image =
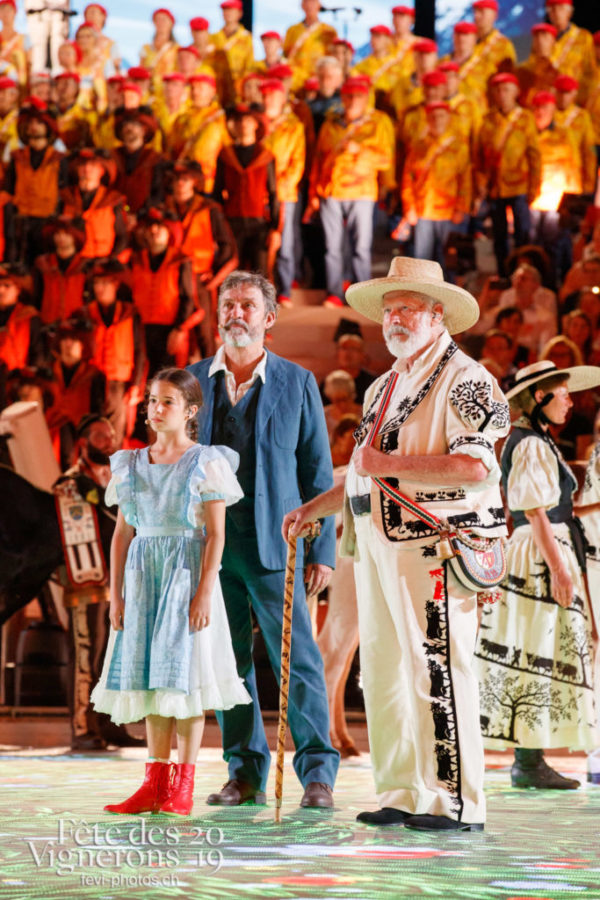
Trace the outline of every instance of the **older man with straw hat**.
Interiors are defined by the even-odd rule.
[[[493,443],[509,431],[509,409],[496,382],[485,369],[458,349],[450,335],[470,328],[480,315],[475,299],[462,288],[444,282],[441,266],[431,261],[395,257],[388,276],[352,285],[345,294],[349,304],[382,325],[387,346],[396,359],[391,369],[369,388],[345,485],[324,493],[284,517],[283,532],[301,533],[307,522],[344,509],[343,555],[354,555],[359,613],[362,673],[371,751],[379,810],[361,813],[357,820],[375,825],[404,825],[418,829],[482,831],[486,807],[483,794],[484,757],[480,733],[478,687],[471,663],[477,625],[477,595],[457,581],[441,551],[440,533],[418,517],[423,512],[487,538],[505,534],[504,516],[498,485],[500,475]],[[400,492],[413,510],[396,503]]]

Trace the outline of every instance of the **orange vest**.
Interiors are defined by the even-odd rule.
[[[226,199],[224,199],[224,211],[227,218],[235,217],[268,219],[267,169],[268,165],[275,157],[266,149],[260,148],[257,155],[245,169],[240,163],[232,147],[224,147],[221,152],[220,156],[224,164],[224,180]]]
[[[170,246],[158,271],[154,272],[150,268],[148,251],[144,250],[131,256],[131,286],[134,304],[144,325],[151,324],[172,325],[176,318],[180,303],[179,284],[180,265],[187,258],[178,250]]]
[[[64,216],[84,218],[85,223],[86,240],[80,255],[86,258],[110,257],[115,239],[115,207],[124,203],[124,195],[100,185],[89,208],[84,212],[79,188],[67,188],[60,192],[63,202],[63,211]]]
[[[5,326],[0,329],[0,360],[6,364],[8,371],[26,366],[30,340],[30,329],[31,319],[38,314],[34,307],[17,302]]]
[[[50,428],[61,427],[64,422],[68,421],[77,426],[83,416],[90,412],[91,394],[93,380],[98,374],[98,369],[88,361],[81,362],[68,387],[65,384],[60,361],[56,361],[53,366],[53,384],[54,404],[46,411],[46,420]]]
[[[133,310],[130,304],[126,304],[117,300],[113,321],[110,326],[106,326],[100,313],[98,301],[93,301],[87,308],[87,315],[94,325],[94,355],[92,361],[97,368],[104,373],[107,379],[113,381],[126,382],[130,380],[134,367],[134,347]]]
[[[59,195],[59,189],[58,185],[60,162],[63,155],[51,147],[47,147],[41,164],[35,171],[31,166],[29,148],[21,148],[15,151],[12,157],[14,161],[16,178],[15,183],[14,202],[20,215],[44,218],[51,216],[56,212]]]
[[[126,174],[125,163],[125,154],[123,148],[118,148],[112,153],[117,169],[117,176],[114,183],[114,189],[123,194],[131,211],[136,212],[149,200],[153,173],[155,166],[161,161],[161,157],[156,151],[149,147],[142,147],[137,164],[130,174]]]
[[[41,319],[45,324],[70,317],[72,313],[83,305],[83,294],[86,276],[83,271],[83,266],[81,256],[76,254],[64,272],[59,268],[56,254],[51,253],[40,256],[36,261],[36,266],[42,275],[43,281],[43,291],[40,314]]]
[[[181,222],[183,229],[183,235],[180,247],[182,252],[192,259],[193,273],[202,274],[212,271],[215,247],[210,216],[210,203],[199,197],[195,197]],[[176,205],[172,204],[173,209]]]

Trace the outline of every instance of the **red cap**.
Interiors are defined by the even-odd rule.
[[[199,53],[195,46],[193,45],[181,46],[178,48],[178,52],[186,52],[190,53],[198,59],[200,58]]]
[[[77,72],[69,71],[65,71],[67,72],[62,72],[55,76],[55,81],[70,79],[75,80],[79,85],[80,81],[80,76]]]
[[[454,33],[459,34],[477,34],[477,28],[475,24],[470,22],[458,22],[454,27]]]
[[[473,4],[473,9],[490,9],[498,13],[498,9],[499,9],[497,0],[476,0]]]
[[[178,82],[187,83],[187,78],[182,73],[178,72],[170,72],[172,73],[167,73],[162,76],[162,82]]]
[[[573,0],[546,0],[546,6],[560,5],[564,5],[573,6]]]
[[[136,66],[128,68],[128,78],[135,80],[151,80],[151,73],[146,67],[140,66]]]
[[[108,78],[107,81],[108,84],[116,84],[123,85],[125,82],[125,77],[122,75],[113,75]]]
[[[203,17],[198,16],[191,19],[189,23],[190,29],[193,31],[209,31],[209,23],[207,19]]]
[[[275,92],[279,91],[285,94],[286,90],[285,86],[281,80],[271,78],[263,81],[262,82],[259,87],[262,94]]]
[[[190,76],[187,80],[188,84],[197,83],[205,83],[210,84],[214,88],[216,88],[216,81],[215,77],[207,73],[197,73]]]
[[[537,23],[532,26],[531,31],[532,34],[542,33],[546,32],[552,34],[556,38],[558,34],[557,29],[552,25],[548,23]]]
[[[427,87],[438,86],[447,84],[447,78],[445,72],[438,69],[424,74],[422,78],[422,84]]]
[[[141,97],[142,92],[140,86],[133,81],[124,80],[122,88],[123,92],[130,91],[134,92]]]
[[[99,9],[102,13],[105,19],[108,17],[108,13],[105,7],[99,3],[94,2],[88,4],[84,9],[84,18],[87,11],[91,8],[95,7]]]
[[[271,67],[268,71],[269,76],[273,78],[282,80],[293,77],[293,69],[289,65],[282,63],[278,64],[278,65]]]
[[[30,83],[39,82],[49,82],[51,78],[50,73],[46,72],[33,72],[30,77]]]
[[[391,30],[388,26],[384,25],[375,25],[370,28],[370,34],[379,34],[384,35],[392,39],[393,35]]]
[[[73,48],[75,51],[77,63],[81,62],[83,55],[81,48],[76,41],[68,41],[64,43]]]
[[[234,9],[243,10],[243,5],[242,0],[224,0],[220,5],[220,9]]]
[[[534,108],[549,104],[556,105],[556,98],[554,94],[549,91],[539,91],[532,97],[531,103]]]
[[[559,74],[554,82],[554,89],[561,92],[570,92],[578,89],[579,83],[576,79],[571,76],[564,74]]]
[[[341,88],[341,94],[369,94],[369,83],[368,79],[352,76],[347,78]]]
[[[16,0],[0,0],[0,5],[5,5],[7,4],[12,6],[15,11],[16,11],[17,7],[16,6]]]
[[[274,31],[267,31],[260,35],[261,40],[272,39],[280,41],[282,40],[281,36],[278,32]]]
[[[161,13],[167,16],[171,19],[173,26],[175,23],[175,18],[173,14],[169,9],[165,8],[159,8],[153,11],[152,17],[153,21],[157,14]]]
[[[431,53],[437,53],[438,49],[437,43],[435,41],[428,39],[421,39],[415,42],[414,42],[412,46],[413,52],[424,53],[422,54]]]
[[[410,16],[414,18],[415,16],[415,10],[407,6],[399,5],[393,7],[391,11],[393,15],[405,15]]]
[[[508,83],[513,84],[519,87],[519,82],[517,78],[513,73],[507,72],[499,72],[494,75],[490,80],[490,85],[496,85],[504,83]]]
[[[449,61],[441,62],[438,66],[438,70],[445,73],[449,72],[453,72],[458,73],[460,70],[460,66],[455,62],[451,60],[447,60]]]
[[[12,78],[6,77],[0,77],[0,90],[3,90],[11,88],[17,88],[17,84]]]
[[[450,106],[447,102],[443,101],[434,101],[428,102],[425,106],[425,112],[429,113],[439,109],[443,109],[450,112]]]
[[[319,91],[319,79],[315,76],[311,76],[305,81],[303,86],[304,90],[309,91]]]
[[[339,46],[344,46],[348,49],[354,54],[354,46],[347,40],[340,38],[336,38],[332,43],[332,45]]]

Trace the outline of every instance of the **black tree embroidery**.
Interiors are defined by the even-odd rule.
[[[463,421],[480,431],[484,430],[489,424],[498,429],[508,428],[510,424],[510,418],[507,404],[492,400],[492,388],[489,382],[485,381],[466,380],[450,391],[449,400],[456,408]]]
[[[565,702],[561,697],[561,689],[552,687],[550,683],[537,680],[521,681],[520,676],[509,676],[506,672],[499,671],[489,675],[481,688],[480,697],[482,710],[491,713],[491,717],[498,711],[505,727],[505,732],[501,734],[484,734],[489,738],[494,738],[516,743],[515,733],[517,720],[521,720],[529,728],[541,724],[543,712],[548,715],[551,722],[557,723],[562,719],[571,720],[571,711],[575,709],[578,701],[574,693]],[[489,718],[483,715],[482,720]]]
[[[573,660],[578,660],[581,666],[582,677],[579,685],[585,688],[591,688],[588,676],[590,672],[592,663],[589,637],[585,629],[580,629],[576,630],[568,625],[564,625],[559,634],[560,648],[564,656],[565,661]]]

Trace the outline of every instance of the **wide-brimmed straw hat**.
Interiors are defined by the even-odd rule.
[[[387,277],[373,279],[351,285],[346,292],[346,298],[349,304],[367,317],[377,322],[383,322],[383,297],[388,292],[400,290],[423,294],[442,304],[444,308],[444,324],[451,334],[462,332],[473,326],[479,318],[479,307],[475,298],[467,291],[453,284],[444,281],[443,270],[437,262],[406,257],[394,257]]]
[[[600,385],[600,367],[583,365],[560,369],[551,360],[540,360],[518,370],[513,387],[504,395],[510,400],[523,391],[545,380],[559,376],[563,376],[568,382],[568,389],[570,393],[589,389]]]

